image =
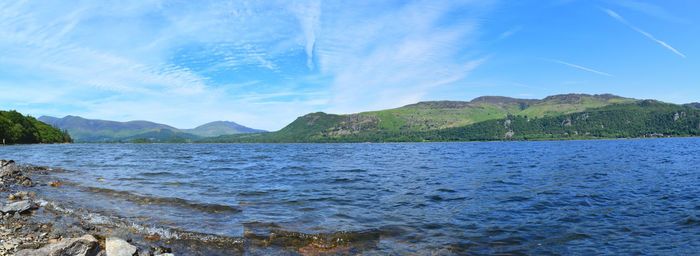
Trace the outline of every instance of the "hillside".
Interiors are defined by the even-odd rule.
[[[250,132],[260,132],[260,130],[253,129],[230,122],[215,122],[203,125],[194,129],[182,130],[168,125],[145,121],[136,121],[122,122],[92,119],[86,119],[81,117],[69,115],[63,118],[59,118],[47,116],[40,117],[39,120],[61,129],[67,130],[77,142],[109,142],[122,141],[127,142],[137,140],[141,141],[160,142],[185,142],[207,137]]]
[[[278,132],[258,135],[225,136],[217,139],[225,140],[229,139],[236,140],[240,137],[264,137],[268,140],[279,141],[288,141],[292,138],[318,138],[340,136],[365,133],[386,132],[422,132],[464,126],[490,120],[503,118],[509,115],[520,115],[532,117],[545,117],[578,112],[591,108],[606,106],[617,103],[634,102],[634,99],[625,98],[609,94],[596,95],[580,94],[565,94],[550,96],[540,100],[536,99],[521,99],[497,96],[482,96],[469,101],[433,101],[421,102],[394,109],[366,112],[356,114],[344,115],[325,114],[321,112],[308,114],[299,118]],[[216,141],[216,139],[210,139],[206,141]]]
[[[0,111],[0,143],[9,144],[51,143],[68,143],[73,141],[70,136],[66,131],[62,131],[47,124],[39,121],[32,117],[23,115],[15,111]]]
[[[251,128],[238,124],[234,122],[226,121],[215,121],[197,127],[193,129],[186,129],[182,131],[184,131],[202,137],[214,137],[223,135],[227,135],[245,133],[256,133],[265,132],[264,130],[260,130]]]
[[[693,108],[700,109],[700,102],[692,102],[694,103],[683,104],[683,106],[691,107]]]
[[[471,101],[431,101],[417,103],[394,109],[375,111],[346,115],[336,115],[320,113],[309,114],[297,120],[301,123],[293,123],[289,126],[279,132],[297,134],[312,131],[321,136],[330,136],[354,134],[368,132],[424,131],[457,127],[505,117],[509,115],[520,115],[534,117],[551,116],[579,112],[586,109],[605,106],[617,103],[634,102],[634,100],[608,94],[598,95],[576,94],[550,96],[541,100],[531,99],[520,99],[496,96],[485,96],[476,98]]]
[[[396,109],[347,115],[336,115],[321,113],[312,113],[298,118],[289,125],[277,132],[246,135],[225,136],[203,140],[207,142],[355,142],[424,141],[514,140],[593,138],[618,138],[656,136],[698,136],[699,110],[690,107],[651,101],[641,101],[610,95],[591,95],[569,94],[551,96],[541,100],[524,100],[501,97],[481,97],[469,102],[423,102]],[[406,122],[417,120],[419,116],[423,122]]]
[[[491,120],[468,126],[427,132],[420,134],[418,140],[451,141],[494,140],[535,140],[568,139],[623,138],[632,138],[682,136],[700,136],[700,110],[688,107],[648,100],[643,100],[635,103],[619,104],[590,109],[580,112],[542,118],[530,118],[522,116],[509,116],[503,119]]]

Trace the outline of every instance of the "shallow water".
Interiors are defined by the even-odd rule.
[[[43,197],[79,208],[87,208],[136,223],[230,237],[242,237],[252,234],[266,235],[269,230],[314,234],[347,231],[345,239],[362,245],[361,253],[392,254],[498,254],[694,254],[700,247],[700,138],[529,142],[354,144],[89,144],[12,146],[0,147],[0,158],[13,159],[19,163],[64,168],[67,172],[54,172],[44,180],[62,180],[67,185],[55,188],[59,193],[44,193]]]

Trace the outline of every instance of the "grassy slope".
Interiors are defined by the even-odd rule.
[[[532,117],[544,117],[579,112],[587,109],[605,106],[617,103],[634,102],[635,99],[598,97],[591,95],[562,95],[562,97],[555,96],[544,100],[535,102],[524,100],[512,99],[516,102],[497,102],[491,101],[483,102],[464,102],[463,107],[442,107],[438,104],[416,104],[394,109],[359,113],[359,115],[376,117],[380,120],[376,130],[385,131],[397,131],[402,130],[423,131],[463,126],[484,121],[502,118],[508,115],[520,115]]]
[[[331,136],[316,135],[307,137],[288,138],[284,140],[271,141],[264,135],[254,138],[246,138],[242,137],[228,142],[411,142],[434,141],[479,141],[502,140],[551,140],[574,139],[625,138],[650,137],[681,136],[700,136],[700,110],[688,107],[651,101],[640,101],[638,102],[618,104],[584,110],[586,111],[539,118],[532,118],[521,116],[509,116],[499,119],[493,119],[465,126],[425,131],[373,131],[354,134]]]
[[[315,113],[300,117],[282,130],[276,132],[248,135],[225,136],[204,140],[206,142],[287,142],[336,141],[410,141],[419,140],[417,135],[427,132],[463,127],[491,120],[497,120],[510,116],[521,116],[532,119],[559,116],[617,104],[633,103],[637,100],[607,95],[558,95],[548,97],[543,100],[523,100],[500,97],[488,97],[470,102],[428,102],[415,104],[395,109],[367,112],[350,115],[334,115],[322,113]]]
[[[700,136],[700,110],[682,106],[652,101],[640,101],[626,104],[618,104],[595,108],[579,112],[533,119],[522,116],[512,116],[502,119],[486,121],[469,126],[452,128],[435,131],[431,131],[421,134],[422,139],[446,141],[493,140],[540,140],[563,139],[626,138],[676,136]]]

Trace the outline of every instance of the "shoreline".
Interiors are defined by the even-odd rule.
[[[314,255],[358,254],[376,247],[380,235],[378,231],[357,232],[347,231],[337,231],[332,233],[308,234],[282,230],[274,224],[258,223],[244,223],[246,229],[242,237],[233,237],[187,231],[159,226],[155,223],[136,223],[113,216],[104,215],[100,209],[85,209],[77,208],[41,197],[42,192],[56,192],[61,186],[71,186],[60,181],[54,180],[48,182],[40,177],[63,170],[42,166],[18,165],[11,161],[2,160],[0,167],[0,224],[0,256],[9,255],[41,255],[50,249],[58,250],[60,246],[90,245],[84,249],[87,253],[78,255],[101,255],[118,245],[123,249],[133,250],[128,255],[150,256],[195,255],[268,255],[273,254]],[[24,207],[5,212],[8,207],[22,203]]]
[[[700,136],[671,136],[667,137],[614,137],[606,138],[602,137],[580,138],[563,138],[541,139],[517,140],[475,140],[453,141],[404,141],[370,142],[191,142],[179,143],[157,142],[142,143],[126,142],[85,142],[63,143],[41,144],[19,144],[9,145],[7,146],[26,145],[43,145],[66,144],[161,144],[165,145],[170,144],[200,144],[204,145],[209,144],[219,145],[224,144],[253,144],[257,145],[272,144],[389,144],[412,143],[469,143],[492,142],[537,142],[560,141],[594,141],[617,140],[634,140],[657,139],[691,138],[700,138]]]

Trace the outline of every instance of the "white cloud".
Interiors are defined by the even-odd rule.
[[[686,55],[685,55],[674,48],[665,42],[655,38],[654,36],[630,23],[625,19],[615,12],[609,9],[603,9],[603,11],[612,17],[631,28],[632,29],[640,33],[646,37],[656,42],[674,53],[686,59]]]
[[[396,10],[378,10],[371,16],[365,14],[362,7],[354,9],[350,6],[332,6],[334,15],[323,19],[321,35],[317,40],[316,48],[321,70],[325,74],[333,77],[331,107],[327,111],[345,113],[395,107],[421,100],[433,88],[460,80],[481,63],[484,58],[459,58],[461,50],[471,43],[470,39],[475,33],[478,26],[476,17],[465,17],[451,25],[440,24],[450,12],[466,6],[459,4],[436,4],[432,2],[415,2],[407,4]]]
[[[130,0],[115,2],[34,2],[28,1],[0,2],[0,89],[16,96],[0,96],[8,102],[35,115],[80,115],[90,118],[121,120],[146,119],[185,128],[215,120],[231,120],[258,128],[274,130],[282,127],[298,116],[323,109],[333,112],[345,113],[399,106],[421,100],[435,88],[459,81],[486,59],[464,51],[477,35],[478,19],[471,11],[486,6],[474,1],[436,3],[432,1],[404,3],[395,6],[377,2],[339,3],[314,1],[217,1],[177,2]],[[305,55],[306,68],[298,69],[293,62]]]
[[[522,26],[517,26],[515,27],[510,29],[504,32],[499,35],[499,40],[501,40],[505,39],[522,30]]]
[[[307,64],[308,68],[313,69],[313,51],[316,39],[316,35],[320,27],[321,5],[321,0],[310,0],[308,1],[303,1],[295,2],[293,6],[293,10],[300,22],[304,36],[305,42],[305,51],[307,55]]]
[[[670,12],[663,8],[657,5],[651,3],[628,0],[624,0],[615,2],[617,4],[624,7],[643,13],[650,16],[673,22],[687,24],[690,22],[687,19],[679,17],[670,13]]]
[[[566,62],[559,60],[550,60],[550,61],[561,64],[578,69],[604,76],[613,77],[611,74],[603,72],[589,68],[574,64]]]

